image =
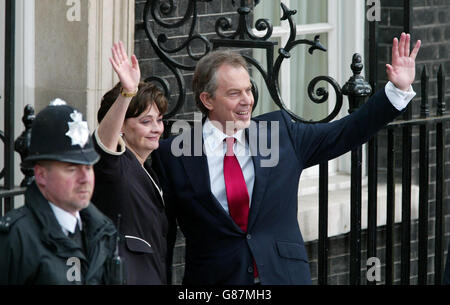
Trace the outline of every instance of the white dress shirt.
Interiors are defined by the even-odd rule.
[[[207,118],[203,126],[204,151],[207,158],[211,189],[212,193],[216,198],[227,213],[229,213],[223,170],[223,161],[226,150],[226,144],[223,140],[228,136],[213,125],[211,121]],[[255,179],[254,167],[248,144],[245,139],[245,135],[242,129],[233,134],[236,139],[233,149],[241,167],[246,182],[251,204],[253,188]],[[416,94],[411,85],[409,91],[403,91],[397,88],[389,81],[385,87],[385,92],[389,100],[396,109],[400,111],[404,109]]]
[[[72,235],[75,231],[76,225],[78,220],[80,231],[82,230],[82,222],[78,211],[75,216],[50,202],[49,203],[49,204],[57,220],[60,225],[63,232],[67,237],[70,232]]]
[[[223,170],[223,162],[226,151],[226,144],[224,140],[228,136],[213,125],[211,121],[207,118],[203,126],[204,149],[208,164],[211,189],[212,193],[216,198],[227,213],[229,213]],[[233,135],[236,140],[233,146],[233,150],[241,167],[246,184],[249,196],[251,202],[254,183],[254,168],[253,161],[246,142],[243,130],[239,130]]]

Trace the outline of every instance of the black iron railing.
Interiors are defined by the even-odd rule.
[[[14,171],[15,167],[14,158],[14,130],[15,122],[14,117],[15,107],[14,103],[15,97],[14,91],[15,67],[15,0],[6,0],[5,7],[5,73],[4,120],[4,132],[0,132],[0,138],[4,144],[4,166],[0,173],[0,179],[4,181],[0,188],[0,199],[1,205],[6,213],[14,207],[14,200],[15,196],[21,195],[25,192],[25,188],[15,186],[15,178]],[[1,206],[0,211],[1,214]]]
[[[388,228],[392,228],[394,216],[394,172],[395,168],[394,155],[395,146],[394,139],[394,131],[401,130],[403,134],[402,142],[405,146],[405,129],[409,133],[414,128],[419,128],[419,218],[418,241],[418,284],[427,284],[428,257],[429,227],[429,212],[430,206],[429,201],[430,161],[430,139],[434,130],[436,145],[436,172],[435,176],[436,186],[435,211],[435,247],[434,256],[435,262],[434,272],[436,285],[441,283],[444,258],[444,238],[445,234],[444,221],[445,212],[444,203],[445,163],[444,163],[446,124],[450,119],[450,115],[445,113],[445,101],[444,97],[445,87],[445,76],[441,65],[437,74],[438,97],[436,114],[430,117],[429,104],[429,79],[425,66],[422,71],[421,78],[421,105],[419,118],[402,120],[391,123],[387,126],[388,136],[388,163],[387,167],[388,203]],[[410,188],[411,184],[404,187],[405,182],[411,179],[412,164],[409,157],[411,152],[402,148],[402,160],[407,158],[408,162],[402,162],[402,192],[408,192],[408,197],[402,196],[402,219],[401,280],[402,284],[409,284],[410,274],[410,260],[409,262],[411,248],[410,233],[410,226],[406,226],[405,223],[410,224],[411,206]],[[386,257],[386,283],[392,284],[393,278],[393,268],[394,262],[392,251],[394,244],[392,234],[392,229],[389,230],[386,248],[390,250]]]

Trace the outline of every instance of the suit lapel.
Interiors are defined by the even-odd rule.
[[[248,135],[250,134],[247,128],[245,131],[247,142],[249,144],[253,162],[255,178],[250,209],[249,213],[248,226],[249,233],[255,223],[260,209],[263,202],[264,195],[267,188],[267,184],[269,180],[270,174],[272,167],[261,167],[261,163],[262,159],[260,152],[257,146],[259,137],[259,130],[256,131],[256,133]],[[256,136],[256,139],[250,139],[250,137],[253,137]]]
[[[194,145],[190,148],[191,156],[181,156],[182,163],[185,169],[186,174],[201,204],[206,208],[214,215],[216,215],[234,229],[241,230],[234,222],[230,216],[225,211],[211,191],[210,179],[207,158],[202,149],[200,157],[194,154]],[[194,130],[192,130],[191,139],[194,139]],[[203,149],[203,136],[201,144]]]

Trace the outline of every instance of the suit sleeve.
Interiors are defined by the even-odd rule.
[[[168,221],[169,229],[168,227],[167,244],[167,256],[166,260],[167,274],[167,280],[169,285],[172,284],[172,268],[174,248],[176,240],[177,230],[177,225],[176,221],[174,192],[170,184],[164,164],[168,160],[164,160],[163,156],[164,152],[164,148],[160,148],[152,153],[152,168],[156,173],[160,182],[162,187]]]
[[[366,103],[353,113],[339,120],[328,123],[308,124],[293,122],[290,119],[286,121],[292,137],[297,156],[305,168],[324,162],[337,157],[361,145],[366,142],[374,135],[402,112],[398,110],[391,104],[386,95],[385,90],[378,90]]]

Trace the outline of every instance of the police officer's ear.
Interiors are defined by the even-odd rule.
[[[40,162],[34,165],[34,177],[35,175],[36,184],[39,186],[46,186],[47,179],[48,175],[49,168],[49,164]]]
[[[205,107],[206,108],[210,111],[213,110],[214,107],[213,106],[212,98],[210,94],[206,92],[201,92],[199,95],[199,97],[201,101]]]

